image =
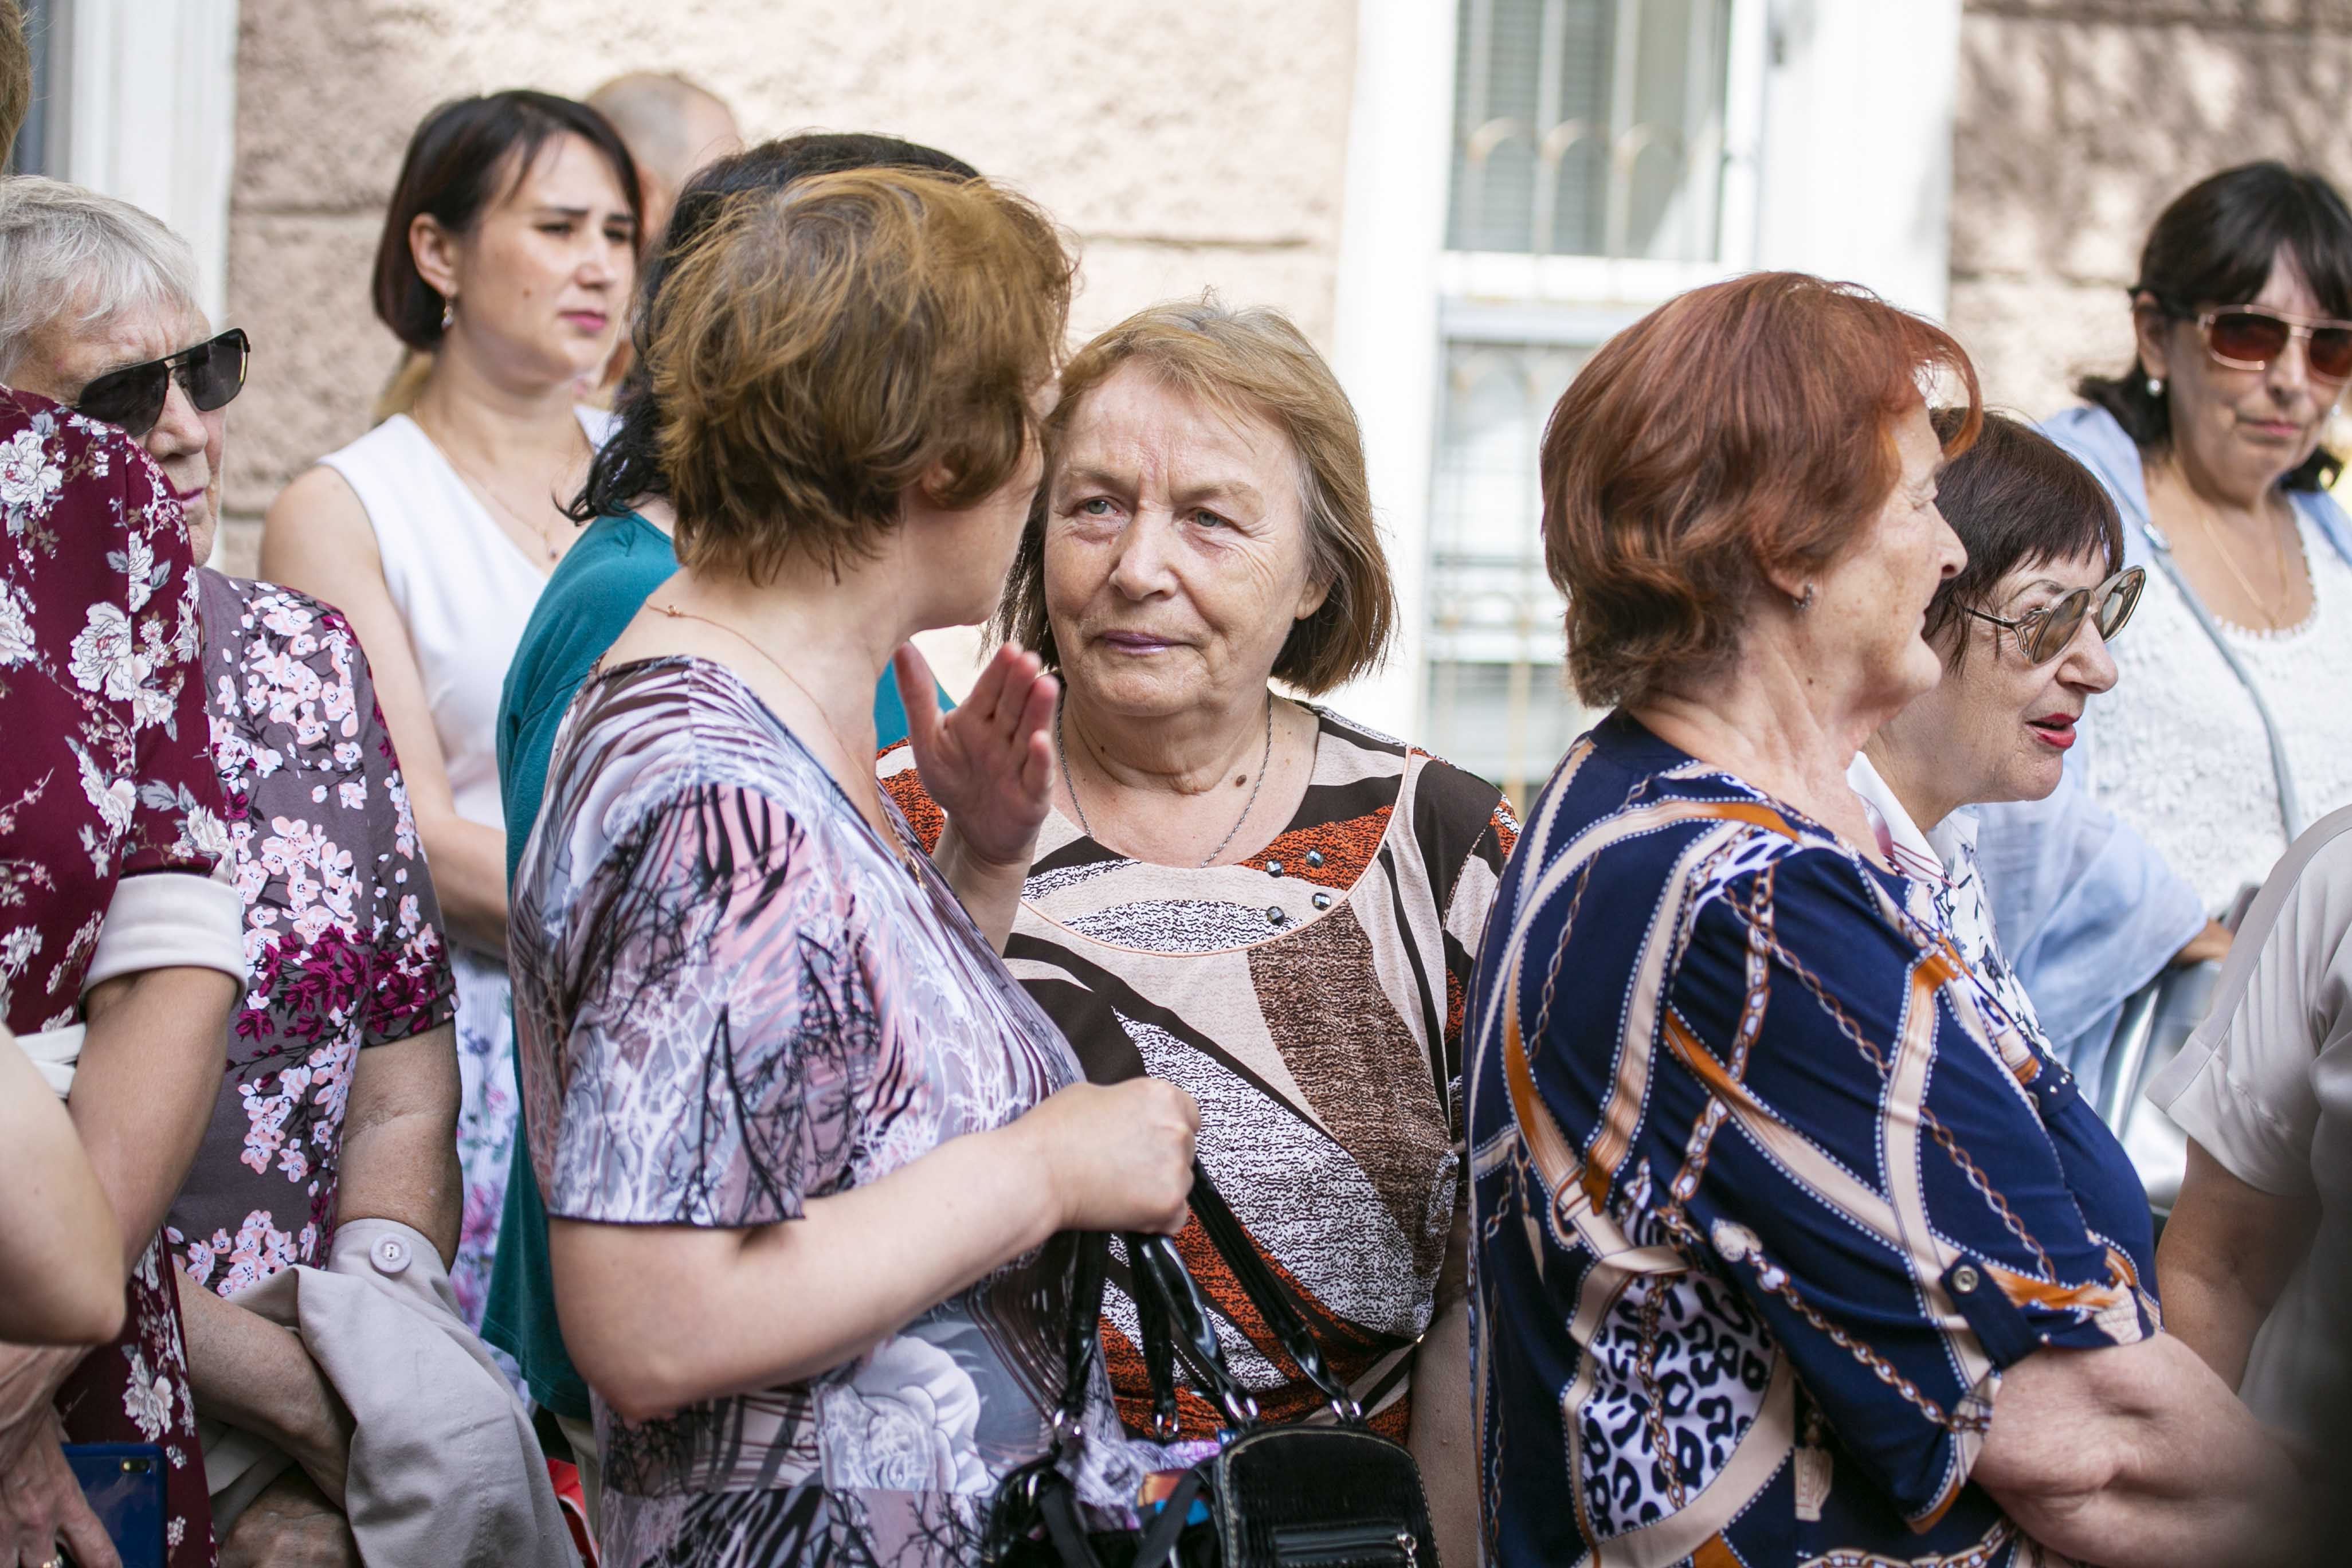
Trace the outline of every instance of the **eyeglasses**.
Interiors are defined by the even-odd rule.
[[[2204,310],[2193,316],[2211,357],[2222,365],[2243,370],[2262,370],[2284,353],[2291,340],[2304,340],[2308,365],[2313,377],[2339,383],[2352,378],[2352,321],[2296,317],[2255,304]]]
[[[2146,582],[2146,569],[2136,565],[2123,569],[2095,587],[2074,589],[2051,605],[2039,607],[2013,620],[1963,605],[1963,613],[2011,631],[2023,656],[2034,666],[2049,662],[2066,651],[2086,618],[2094,616],[2103,639],[2113,639],[2129,619]]]
[[[89,381],[75,402],[76,410],[91,418],[116,425],[135,440],[143,437],[163,416],[172,380],[176,377],[198,412],[212,412],[236,398],[245,381],[250,343],[243,329],[231,329],[206,342],[172,355],[112,371]]]

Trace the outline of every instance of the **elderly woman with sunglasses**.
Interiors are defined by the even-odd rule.
[[[2039,1035],[2035,1006],[2000,951],[1978,862],[1976,805],[2045,798],[2054,791],[2091,699],[2114,689],[2117,669],[2107,645],[2129,619],[2145,585],[2145,568],[2122,565],[2123,542],[2116,509],[2095,477],[2045,437],[2002,415],[1986,413],[1977,441],[1938,474],[1938,509],[1967,551],[1966,567],[1940,586],[1927,612],[1927,638],[1945,666],[1940,681],[1884,724],[1853,760],[1847,780],[1871,808],[1882,852],[1909,877],[1915,913],[1949,928],[1963,958],[2023,1027]],[[1954,408],[1934,416],[1936,432],[1948,446],[1958,439],[1967,411]]]
[[[2265,879],[2292,837],[2315,818],[2352,802],[2352,728],[2341,701],[2340,673],[2352,660],[2352,524],[2322,488],[2341,465],[2319,442],[2352,369],[2352,210],[2320,175],[2266,162],[2217,173],[2178,197],[2157,220],[2131,297],[2137,355],[2126,374],[2082,382],[2086,405],[2059,415],[2043,428],[2105,483],[2123,516],[2126,561],[2147,568],[2142,633],[2116,655],[2122,680],[2067,762],[2068,783],[2047,802],[1992,807],[1983,814],[1980,844],[1997,921],[2053,1035],[2094,1085],[2119,1005],[2190,943],[2182,957],[2218,957],[2227,940],[2210,921]]]
[[[456,993],[434,891],[365,656],[338,612],[292,589],[196,571],[202,718],[184,739],[205,747],[227,810],[224,856],[236,892],[250,980],[224,1032],[212,1023],[202,1087],[210,1121],[169,1207],[166,1274],[175,1263],[188,1382],[167,1413],[192,1437],[201,1413],[206,1455],[186,1454],[199,1497],[224,1425],[264,1442],[292,1463],[265,1486],[266,1470],[220,1501],[250,1504],[236,1515],[216,1505],[224,1563],[267,1562],[297,1546],[350,1550],[342,1511],[352,1421],[299,1337],[226,1298],[297,1264],[321,1268],[389,1233],[405,1253],[453,1255],[457,1236]],[[161,222],[121,201],[57,182],[24,179],[6,185],[0,318],[47,314],[28,330],[10,380],[128,433],[178,493],[194,562],[202,569],[216,537],[226,405],[244,384],[247,341],[241,331],[213,333],[197,304],[193,255]]]

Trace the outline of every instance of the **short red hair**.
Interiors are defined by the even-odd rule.
[[[1966,386],[1966,416],[1943,445],[1948,457],[1967,449],[1982,422],[1979,381],[1966,353],[1948,333],[1857,287],[1796,273],[1759,273],[1696,289],[1674,299],[1604,344],[1573,381],[1549,419],[1539,458],[1549,574],[1566,597],[1570,679],[1588,703],[1636,703],[1661,688],[1706,678],[1735,655],[1748,608],[1769,570],[1794,565],[1817,571],[1846,548],[1901,477],[1893,422],[1927,400],[1941,370]]]

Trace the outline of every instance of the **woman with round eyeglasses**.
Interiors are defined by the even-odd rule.
[[[2342,465],[2320,442],[2352,371],[2352,211],[2321,175],[2264,162],[2214,174],[2171,202],[2151,229],[2131,295],[2137,353],[2126,373],[2081,382],[2085,405],[2060,414],[2042,428],[2101,479],[2122,515],[2126,562],[2147,569],[2142,632],[2116,653],[2120,683],[2067,760],[2068,782],[2046,802],[1994,806],[1982,814],[1979,847],[1999,928],[2063,1057],[2095,1086],[2122,1004],[2177,959],[2217,958],[2228,948],[2223,919],[2309,822],[2352,801],[2352,716],[2341,700],[2340,672],[2352,658],[2352,523],[2324,489]]]
[[[1964,569],[1941,585],[1926,612],[1927,637],[1945,666],[1940,681],[1877,730],[1849,769],[1849,783],[1871,807],[1883,854],[1909,878],[1915,914],[1949,928],[1963,957],[2022,1026],[2047,1048],[2033,1004],[1998,946],[1976,852],[1978,804],[2043,799],[2055,790],[2091,699],[2115,688],[2117,671],[2108,646],[2131,617],[2147,579],[2145,568],[2121,565],[2123,540],[2116,509],[2096,479],[2050,440],[2013,419],[1988,412],[1977,442],[1938,473],[1937,505],[1969,552]],[[1934,416],[1939,439],[1953,442],[1967,411],[1948,408]]]

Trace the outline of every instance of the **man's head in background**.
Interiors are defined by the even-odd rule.
[[[727,104],[707,90],[672,73],[631,72],[612,79],[590,93],[584,100],[604,114],[620,133],[636,164],[644,190],[644,244],[650,249],[663,233],[677,192],[695,173],[716,158],[736,152],[743,145],[740,132]]]

